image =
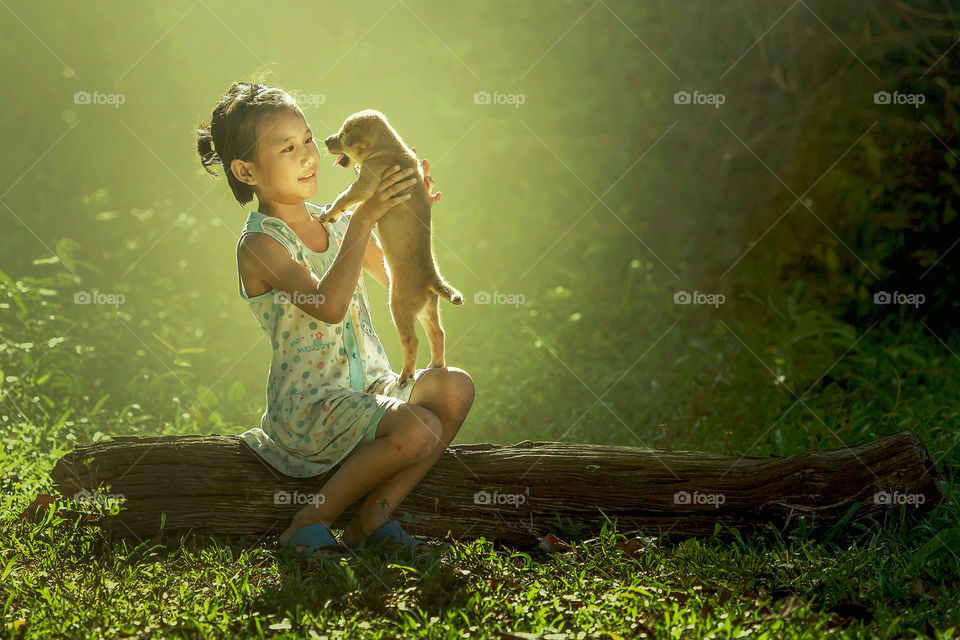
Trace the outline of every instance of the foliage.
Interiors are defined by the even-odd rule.
[[[845,8],[823,4],[817,13],[837,26],[836,35],[849,49],[828,38],[813,43],[795,80],[804,104],[817,107],[801,110],[795,149],[783,178],[790,190],[782,188],[750,209],[751,231],[756,236],[770,232],[764,243],[771,250],[753,252],[742,269],[753,283],[769,274],[786,281],[802,278],[822,302],[823,309],[863,328],[881,320],[894,328],[921,321],[939,336],[951,330],[960,319],[960,283],[955,268],[960,230],[960,190],[957,167],[960,156],[960,73],[946,51],[954,44],[960,17],[933,0],[906,4],[887,0],[870,6],[868,14],[849,21],[838,19]],[[896,295],[923,295],[919,304],[882,302]]]
[[[236,46],[235,33],[257,32],[257,48],[297,62],[317,29],[309,19],[278,29],[270,5],[252,5],[223,21],[181,20],[181,6],[115,8],[126,29],[108,44],[131,51],[105,57],[96,47],[52,47],[83,72],[85,85],[121,83],[130,99],[123,111],[84,109],[61,100],[77,73],[37,86],[36,55],[47,56],[24,24],[95,34],[101,14],[65,9],[54,25],[42,4],[17,7],[18,19],[1,22],[12,86],[28,87],[0,113],[8,140],[0,165],[12,179],[2,198],[7,217],[0,275],[0,540],[0,595],[5,633],[15,637],[182,636],[614,638],[625,637],[956,637],[960,535],[955,483],[960,457],[956,389],[960,382],[956,264],[960,81],[956,68],[958,13],[933,0],[883,1],[860,7],[812,0],[787,6],[757,1],[741,3],[606,2],[580,7],[475,3],[468,21],[441,6],[393,9],[395,40],[383,28],[356,48],[349,40],[383,18],[379,6],[330,6],[326,23],[346,25],[327,48],[353,63],[329,66],[322,80],[330,100],[304,108],[316,133],[374,101],[432,163],[444,196],[433,218],[438,263],[469,304],[442,308],[450,363],[471,373],[479,393],[457,441],[563,440],[763,455],[849,445],[909,427],[920,434],[945,478],[947,500],[922,522],[891,519],[850,539],[813,542],[801,534],[724,542],[711,538],[672,544],[610,527],[598,540],[577,542],[575,555],[544,556],[530,549],[497,549],[485,541],[455,546],[452,558],[424,571],[365,557],[365,564],[309,570],[277,559],[272,536],[259,540],[160,537],[140,544],[107,538],[54,517],[32,524],[17,515],[39,493],[50,491],[49,468],[73,443],[130,434],[238,433],[261,421],[269,348],[237,292],[235,242],[246,213],[189,156],[194,113],[207,115],[220,85],[247,75],[246,61],[217,53]],[[366,277],[375,325],[394,364],[400,355],[383,290]],[[514,90],[528,98],[523,108],[481,108],[469,98],[479,89]],[[678,90],[725,93],[725,108],[682,108],[669,99]],[[276,82],[291,89],[317,82],[314,66],[290,63]],[[874,292],[925,293],[921,307],[874,305]],[[320,173],[316,203],[328,202],[345,186],[341,172]],[[875,104],[880,90],[924,94],[922,106]],[[725,295],[717,307],[674,304],[681,290]],[[479,304],[474,296],[483,291],[511,295],[518,304]],[[432,63],[408,69],[409,56],[382,55],[403,46]],[[378,68],[378,83],[356,84],[356,68]],[[169,31],[171,36],[138,60],[133,54]],[[555,533],[573,537],[578,522],[558,522]],[[410,80],[430,88],[410,102]],[[83,292],[108,296],[90,304],[74,297]],[[616,548],[636,535],[634,554]],[[190,64],[206,51],[212,66]]]

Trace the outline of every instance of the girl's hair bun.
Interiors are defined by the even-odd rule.
[[[197,129],[198,139],[198,153],[201,159],[201,163],[211,175],[216,176],[208,167],[214,164],[223,164],[219,154],[212,148],[213,139],[210,125],[202,125]]]

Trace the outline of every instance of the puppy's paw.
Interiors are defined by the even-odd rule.
[[[330,211],[319,216],[319,220],[323,223],[334,223],[338,221],[342,216],[344,212],[342,211],[338,211],[336,212]]]
[[[409,383],[413,376],[413,372],[401,372],[401,373],[398,379],[398,387],[405,387],[407,383]]]

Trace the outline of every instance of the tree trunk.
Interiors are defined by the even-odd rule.
[[[411,514],[413,520],[404,525],[411,533],[468,540],[482,537],[511,544],[532,544],[548,532],[596,534],[605,516],[618,522],[619,531],[642,529],[649,534],[677,536],[728,535],[737,527],[743,536],[761,531],[768,522],[782,531],[805,526],[810,532],[823,532],[842,521],[867,522],[903,505],[907,513],[924,513],[942,498],[939,477],[929,454],[912,430],[906,430],[854,447],[802,453],[791,457],[742,457],[700,452],[656,450],[598,445],[526,441],[511,446],[476,444],[452,445],[393,515]],[[117,534],[149,537],[158,532],[164,512],[166,529],[225,534],[275,534],[285,529],[294,513],[322,486],[327,475],[304,479],[290,478],[274,470],[235,436],[195,436],[125,437],[78,446],[55,464],[52,474],[57,490],[70,499],[82,489],[97,498],[107,492],[124,496],[121,513],[101,519],[100,524]],[[339,516],[333,527],[344,528],[356,505]]]

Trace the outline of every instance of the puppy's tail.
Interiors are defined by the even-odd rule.
[[[445,299],[455,305],[459,305],[463,304],[463,297],[461,293],[446,282],[438,275],[434,280],[430,287],[430,289],[440,297]]]

